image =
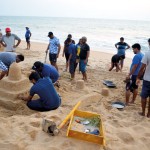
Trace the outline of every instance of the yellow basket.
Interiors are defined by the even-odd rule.
[[[104,130],[101,117],[100,115],[95,113],[82,111],[78,110],[75,110],[71,118],[67,133],[67,136],[70,137],[86,141],[95,143],[101,145],[105,146],[105,141]],[[86,118],[93,117],[97,117],[97,116],[101,119],[100,124],[100,135],[95,135],[82,132],[73,130],[71,129],[73,121],[73,119],[75,116],[78,117]]]

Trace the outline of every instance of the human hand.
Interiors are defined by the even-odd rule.
[[[13,48],[16,48],[18,46],[14,45]]]
[[[58,53],[56,57],[57,57],[58,59],[59,55]]]
[[[138,77],[136,80],[136,85],[139,85],[140,83],[140,79]]]
[[[84,60],[85,65],[87,62],[87,60]]]
[[[45,53],[48,53],[48,50],[46,50]]]

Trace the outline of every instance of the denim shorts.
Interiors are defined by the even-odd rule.
[[[79,70],[83,73],[87,72],[86,71],[86,69],[87,63],[84,63],[85,60],[80,60],[79,63]]]
[[[143,80],[142,90],[140,96],[141,94],[141,97],[146,99],[146,98],[150,97],[150,81],[147,81]]]

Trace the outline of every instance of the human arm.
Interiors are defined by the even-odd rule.
[[[88,51],[87,54],[86,58],[84,62],[85,63],[87,63],[90,53],[90,51]]]
[[[2,40],[0,42],[4,48],[5,47],[8,45],[4,42],[4,37],[2,35]]]
[[[143,64],[142,65],[137,76],[136,82],[137,86],[140,82],[140,79],[144,73],[144,72],[146,68],[146,64],[141,63]]]
[[[127,43],[126,46],[127,46],[125,50],[129,49],[130,47]]]
[[[64,43],[63,54],[62,52],[62,57],[64,57],[65,51],[65,45]]]
[[[20,96],[21,99],[28,102],[28,101],[32,100],[33,96],[29,95],[27,97],[23,96]]]
[[[118,46],[117,48],[118,44],[117,42],[115,45],[116,49],[118,49]]]
[[[130,69],[130,73],[127,75],[126,79],[130,79],[130,76],[133,75],[138,65],[139,64],[134,64],[131,70]]]
[[[0,75],[0,80],[6,75],[8,74],[8,70],[6,71],[2,71]]]
[[[16,41],[17,39],[17,44],[12,47],[16,48],[21,42],[21,40],[17,35],[13,34],[13,35],[15,38]]]
[[[45,52],[46,53],[47,53],[49,49],[50,43],[49,43]]]
[[[58,45],[58,51],[57,57],[58,59],[59,55],[61,49],[61,45],[59,43]]]
[[[30,36],[31,38],[32,34],[30,31]]]

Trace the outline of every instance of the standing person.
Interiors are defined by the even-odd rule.
[[[67,41],[68,45],[69,44],[68,48],[69,56],[68,61],[69,71],[71,75],[71,80],[73,80],[75,76],[76,62],[76,47],[74,43],[73,45],[71,38],[68,38]]]
[[[13,34],[11,34],[11,29],[10,28],[6,28],[5,30],[6,34],[2,36],[2,40],[1,43],[4,47],[4,51],[9,52],[14,52],[16,47],[20,44],[21,40],[17,35]],[[15,44],[15,40],[17,40],[18,41],[16,45]]]
[[[68,67],[68,63],[69,55],[68,49],[69,43],[68,45],[67,40],[69,37],[74,45],[75,43],[74,39],[73,41],[72,39],[72,35],[70,34],[68,34],[68,36],[64,43],[64,47],[62,56],[63,58],[65,54],[66,62],[66,67],[64,71],[67,71]]]
[[[147,103],[147,99],[149,96],[148,109],[147,117],[150,118],[150,51],[146,53],[142,60],[142,65],[140,70],[138,74],[136,83],[139,84],[141,76],[144,74],[143,81],[142,89],[141,94],[141,101],[142,111],[141,115],[144,116],[145,116],[145,111]],[[150,48],[150,39],[148,39],[149,46]],[[144,72],[145,70],[145,74]]]
[[[42,62],[38,61],[36,61],[33,66],[32,69],[36,70],[41,76],[42,77],[50,77],[50,79],[52,80],[52,84],[53,83],[57,82],[59,78],[59,74],[55,67],[49,64],[43,64]]]
[[[50,78],[48,77],[44,78],[40,78],[39,74],[36,72],[32,72],[29,77],[30,82],[34,84],[31,88],[30,91],[30,95],[29,93],[28,97],[24,97],[20,96],[21,99],[25,101],[27,101],[27,105],[30,109],[38,111],[48,111],[57,109],[60,105],[61,103],[61,99],[57,93],[52,83]],[[36,93],[40,98],[36,100],[31,100]]]
[[[31,46],[30,42],[30,38],[32,34],[31,33],[28,26],[27,28],[26,26],[26,31],[25,36],[27,44],[27,48],[25,49],[30,50],[30,46]]]
[[[2,32],[0,28],[0,47],[1,49],[1,44],[2,36]]]
[[[22,61],[24,61],[24,55],[20,54],[16,55],[18,54],[11,52],[0,52],[0,70],[2,70],[1,74],[0,75],[0,80],[6,75],[8,75],[9,68],[12,63],[14,62],[18,63]]]
[[[131,47],[126,43],[125,44],[124,39],[122,36],[120,39],[120,42],[116,43],[115,46],[118,50],[117,55],[120,55],[118,56],[124,55],[124,59],[120,60],[121,68],[122,70],[123,66],[125,57],[125,51]]]
[[[79,60],[80,58],[79,63],[79,68],[82,73],[83,77],[83,80],[87,80],[87,76],[86,69],[87,63],[89,56],[90,52],[90,48],[88,44],[85,42],[87,42],[87,38],[86,37],[82,37],[82,43],[81,50],[79,56]]]
[[[129,104],[130,92],[133,92],[133,97],[131,103],[134,103],[135,100],[138,92],[138,85],[136,85],[136,79],[141,66],[141,61],[144,55],[141,52],[141,48],[140,44],[136,43],[137,44],[132,45],[132,48],[135,55],[132,60],[132,63],[130,68],[130,72],[126,78],[126,81],[129,80],[129,82],[127,82],[126,87],[126,105],[128,105]]]
[[[57,57],[58,59],[61,47],[60,44],[59,39],[58,39],[54,36],[52,32],[49,32],[48,35],[49,39],[50,38],[48,46],[46,52],[47,53],[49,49],[49,58],[51,65],[53,65],[58,71],[57,61]]]
[[[76,68],[78,65],[79,61],[79,57],[81,49],[82,43],[82,39],[79,39],[79,41],[77,45],[76,46]],[[80,70],[79,71],[80,73]]]

